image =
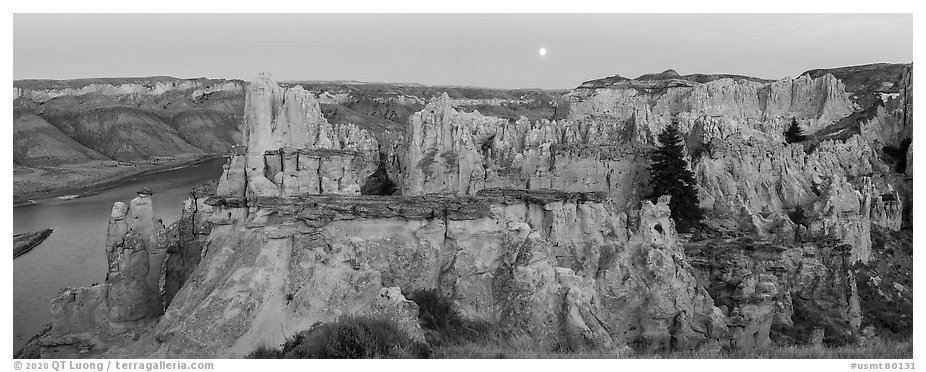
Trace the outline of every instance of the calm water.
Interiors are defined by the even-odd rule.
[[[104,243],[109,217],[113,203],[117,201],[128,203],[143,186],[149,187],[155,192],[152,196],[155,216],[168,225],[179,217],[183,201],[187,198],[192,187],[216,179],[220,176],[225,159],[220,158],[193,166],[143,177],[96,194],[65,201],[59,200],[44,201],[42,204],[14,207],[14,233],[36,231],[48,227],[54,228],[54,232],[48,239],[28,253],[14,259],[14,351],[42,329],[50,320],[50,302],[62,288],[86,286],[104,281],[107,268]]]

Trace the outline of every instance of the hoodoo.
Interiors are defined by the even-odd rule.
[[[856,341],[874,332],[903,332],[913,319],[909,284],[879,264],[897,232],[908,223],[912,172],[909,146],[906,163],[893,167],[883,148],[900,145],[909,125],[911,92],[903,88],[893,102],[859,116],[865,108],[833,73],[772,81],[734,76],[684,75],[669,71],[633,79],[614,77],[584,83],[557,102],[555,120],[508,119],[465,110],[447,94],[415,102],[421,109],[408,115],[404,134],[372,132],[348,122],[329,123],[317,97],[336,103],[334,96],[276,82],[264,73],[246,85],[241,145],[234,149],[216,186],[194,189],[177,224],[166,227],[153,218],[149,190],[126,204],[114,205],[106,243],[109,271],[104,284],[63,291],[53,303],[53,326],[26,347],[40,357],[60,356],[79,351],[110,357],[242,357],[261,346],[276,347],[292,335],[346,315],[364,315],[392,321],[419,343],[427,340],[418,320],[419,306],[404,294],[430,289],[448,298],[461,316],[491,325],[506,340],[546,350],[597,350],[613,356],[633,352],[734,348],[763,348],[776,341],[838,345]],[[649,196],[649,157],[660,130],[677,120],[706,219],[692,234],[678,234],[667,196]],[[810,136],[805,142],[786,144],[782,134],[794,118]],[[386,177],[395,182],[396,195],[360,195]],[[902,309],[886,320],[876,304]]]

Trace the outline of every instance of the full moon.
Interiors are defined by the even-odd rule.
[[[545,48],[541,48],[538,50],[538,54],[541,56],[545,56],[547,54],[547,50]]]

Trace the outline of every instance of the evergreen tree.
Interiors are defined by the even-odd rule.
[[[649,168],[652,181],[652,193],[649,197],[654,200],[662,195],[671,195],[670,206],[673,219],[675,220],[678,231],[686,232],[698,224],[703,218],[703,213],[699,206],[697,192],[694,187],[696,183],[693,172],[688,169],[688,164],[684,157],[684,147],[676,122],[667,127],[658,136],[659,145],[655,151],[651,164]]]
[[[802,129],[798,125],[796,118],[792,118],[792,122],[788,129],[784,132],[786,143],[796,143],[804,141],[807,137],[803,133]]]

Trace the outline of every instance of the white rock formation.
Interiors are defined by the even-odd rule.
[[[525,117],[515,122],[482,115],[477,112],[467,113],[455,110],[446,94],[431,101],[424,109],[410,117],[406,135],[407,145],[404,164],[403,194],[410,195],[440,192],[472,195],[485,188],[553,189],[578,192],[601,191],[608,193],[622,204],[630,205],[637,200],[648,174],[645,168],[645,149],[632,146],[600,143],[593,128],[581,127],[572,122],[542,121],[531,123]]]
[[[855,106],[849,101],[843,82],[828,74],[815,80],[806,75],[794,79],[786,79],[765,84],[746,80],[720,79],[701,84],[690,81],[660,89],[643,89],[625,84],[608,87],[579,88],[563,97],[567,106],[565,119],[590,126],[597,135],[597,141],[615,143],[628,141],[650,144],[655,143],[655,136],[673,120],[678,120],[682,131],[700,136],[702,143],[736,134],[744,136],[761,135],[769,139],[779,140],[791,117],[798,117],[810,134],[850,114]]]
[[[360,188],[368,176],[375,172],[379,164],[378,143],[372,135],[352,124],[332,125],[324,118],[314,95],[299,86],[286,89],[281,87],[265,73],[249,83],[246,91],[245,114],[242,129],[246,150],[234,154],[223,172],[218,188],[218,195],[243,197],[248,196],[291,196],[295,195],[340,193],[359,194]]]
[[[88,347],[93,345],[93,335],[108,334],[114,329],[118,332],[149,324],[163,313],[164,306],[161,300],[161,280],[162,268],[167,256],[167,245],[164,226],[153,215],[150,194],[141,193],[127,205],[118,201],[113,206],[106,238],[106,255],[109,268],[104,283],[82,288],[65,288],[52,301],[52,328],[43,337],[45,343],[78,344]]]

